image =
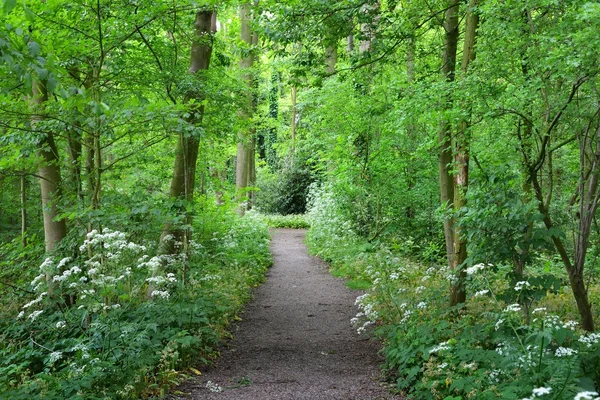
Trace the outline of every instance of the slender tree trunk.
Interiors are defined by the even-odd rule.
[[[186,215],[185,222],[188,227],[191,223],[191,215],[187,213],[185,204],[193,200],[196,175],[196,167],[199,151],[199,137],[180,134],[175,153],[175,158],[169,194],[170,198],[178,200],[178,212]],[[213,11],[209,10],[203,10],[196,13],[194,24],[194,40],[191,50],[189,74],[194,75],[209,68],[212,51],[213,36],[216,26],[214,22]],[[161,237],[160,252],[164,254],[173,254],[177,252],[176,243],[184,243],[188,238],[190,231],[169,223],[165,225]],[[186,120],[191,124],[198,125],[202,123],[204,112],[204,107],[202,103],[205,98],[205,94],[187,93],[184,99],[186,103],[195,100],[189,111],[190,117]]]
[[[20,177],[20,192],[21,214],[21,228],[22,246],[24,249],[27,245],[27,239],[26,235],[27,231],[27,208],[26,204],[27,190],[27,181],[25,173],[22,173]]]
[[[410,38],[407,42],[406,65],[407,73],[406,78],[408,89],[408,95],[411,96],[413,92],[413,86],[415,79],[415,38]],[[408,163],[406,170],[407,191],[411,192],[414,188],[416,184],[416,180],[414,168],[412,164]],[[410,152],[414,151],[412,147],[413,140],[415,139],[417,127],[413,120],[411,119],[407,126],[407,135],[409,139],[411,147]],[[411,226],[415,215],[415,210],[411,203],[406,208],[406,216],[409,226]]]
[[[459,123],[459,132],[455,140],[455,148],[454,167],[456,170],[454,177],[454,200],[453,205],[456,212],[466,205],[466,196],[468,188],[469,178],[470,144],[469,122],[466,118]],[[466,302],[466,293],[465,288],[466,272],[462,269],[467,257],[467,241],[466,236],[455,223],[453,238],[453,253],[452,266],[455,271],[459,271],[458,278],[452,286],[451,291],[451,306]],[[478,15],[473,12],[477,4],[477,0],[470,0],[468,7],[466,21],[466,28],[463,49],[463,56],[461,66],[461,70],[463,78],[467,74],[470,63],[475,59],[475,44],[479,19]]]
[[[325,52],[326,74],[331,75],[335,73],[336,69],[337,62],[338,56],[338,48],[336,40],[332,40],[330,44],[326,45]]]
[[[63,218],[59,218],[59,211],[56,203],[61,199],[62,191],[62,183],[60,169],[60,161],[53,133],[48,132],[40,144],[38,153],[42,161],[38,173],[40,181],[46,251],[51,252],[56,246],[67,234],[66,222]],[[43,108],[44,104],[48,99],[48,93],[44,82],[36,82],[33,86],[32,104],[37,111],[32,118],[32,122],[34,126],[39,122],[43,120],[43,116],[39,113]]]
[[[83,200],[83,193],[81,175],[81,161],[82,149],[81,134],[77,125],[74,131],[69,132],[68,137],[68,148],[70,159],[70,170],[72,182],[75,188],[78,199]]]
[[[297,116],[297,90],[296,86],[292,86],[291,91],[292,112],[291,123],[291,132],[292,150],[292,154],[295,148],[296,142],[296,138]]]
[[[380,7],[379,1],[376,1],[372,4],[364,4],[362,7],[362,12],[366,14],[371,14],[372,18],[371,23],[366,23],[361,25],[361,30],[362,34],[366,39],[360,41],[359,48],[359,52],[362,53],[370,51],[372,46],[373,40],[375,37],[375,31],[379,21],[380,17],[379,13]]]
[[[448,210],[453,210],[454,194],[454,190],[453,179],[451,174],[453,157],[452,152],[452,135],[449,121],[444,120],[441,126],[438,139],[439,149],[439,157],[438,162],[439,170],[440,192],[440,203]],[[448,7],[445,14],[445,21],[444,25],[445,37],[442,71],[446,81],[451,82],[455,80],[456,59],[459,31],[458,20],[459,0],[448,0]],[[444,232],[448,262],[449,267],[453,267],[454,243],[454,222],[452,218],[444,218]],[[444,107],[446,109],[450,109],[453,103],[452,96],[448,93]]]
[[[251,207],[251,195],[247,194],[247,189],[253,178],[254,138],[255,129],[251,126],[246,129],[239,132],[238,142],[236,172],[236,186],[238,201],[245,197],[248,203],[239,207],[238,211],[240,215],[244,215],[245,211]],[[240,117],[249,122],[251,119],[254,111],[255,101],[253,93],[255,84],[253,74],[251,70],[254,63],[254,51],[251,47],[256,44],[258,40],[258,36],[252,33],[250,25],[251,15],[251,7],[249,3],[245,3],[240,6],[241,39],[250,49],[249,54],[241,58],[239,65],[244,72],[244,79],[247,85],[245,106],[240,112]]]

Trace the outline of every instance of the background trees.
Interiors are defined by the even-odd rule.
[[[95,257],[94,246],[79,247],[88,232],[118,228],[144,240],[163,255],[181,256],[190,251],[190,239],[205,237],[207,226],[222,210],[256,208],[261,212],[302,213],[309,207],[331,214],[331,222],[313,227],[313,235],[331,247],[343,245],[349,236],[370,253],[383,247],[451,271],[444,294],[452,310],[470,310],[474,285],[466,270],[485,263],[506,276],[496,282],[500,286],[553,275],[544,294],[555,291],[554,278],[571,288],[560,298],[569,313],[576,313],[583,329],[593,332],[598,298],[596,265],[600,232],[597,225],[600,107],[598,88],[600,9],[594,2],[516,1],[386,1],[352,0],[228,3],[175,1],[132,2],[78,1],[17,2],[5,0],[0,38],[0,237],[8,285],[24,286],[34,276],[31,267],[44,251],[71,257]]]

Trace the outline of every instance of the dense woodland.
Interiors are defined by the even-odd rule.
[[[269,266],[268,226],[310,227],[308,238],[311,251],[332,263],[332,273],[347,278],[347,286],[367,291],[356,300],[361,312],[351,321],[358,334],[378,336],[386,360],[382,372],[398,392],[415,399],[597,399],[600,388],[600,313],[600,226],[596,217],[600,192],[600,3],[586,0],[326,0],[238,2],[137,0],[2,1],[0,30],[0,398],[89,399],[158,397],[217,356],[217,346]]]

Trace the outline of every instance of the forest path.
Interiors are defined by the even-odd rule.
[[[400,399],[392,395],[377,381],[380,375],[376,344],[356,334],[349,321],[357,312],[354,303],[357,293],[346,288],[343,281],[330,276],[323,261],[308,255],[304,242],[305,230],[277,229],[272,231],[271,249],[275,263],[268,272],[266,282],[256,290],[254,299],[248,306],[234,332],[234,338],[223,352],[222,358],[202,375],[183,384],[177,390],[190,395],[180,398],[254,400],[270,399],[353,400]],[[213,392],[206,386],[209,381],[223,388],[222,392]]]

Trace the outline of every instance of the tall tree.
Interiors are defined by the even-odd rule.
[[[181,215],[185,215],[185,221],[188,226],[191,222],[191,215],[186,211],[187,205],[193,200],[196,175],[196,164],[198,157],[200,140],[197,134],[189,134],[189,132],[181,132],[178,139],[169,194],[171,199],[178,201],[178,211]],[[213,39],[216,28],[213,10],[204,9],[197,12],[195,17],[193,42],[191,49],[189,73],[202,79],[201,72],[209,69],[213,45]],[[204,112],[204,101],[206,94],[196,89],[185,94],[184,102],[189,105],[186,120],[190,125],[197,126],[202,123]],[[189,229],[167,223],[164,228],[161,237],[161,252],[171,254],[176,252],[175,243],[184,241],[189,235]]]
[[[450,122],[444,118],[439,132],[438,141],[439,150],[438,161],[441,205],[447,210],[453,210],[454,194],[454,186],[451,172],[453,159],[452,152],[452,135]],[[460,2],[457,0],[448,0],[444,25],[445,36],[443,57],[442,64],[442,71],[444,79],[449,83],[453,82],[455,78],[456,59],[459,31],[458,11]],[[449,267],[453,267],[454,247],[454,222],[452,218],[448,217],[443,220],[447,259]],[[451,109],[453,102],[452,95],[446,94],[443,106],[445,110]]]
[[[454,187],[453,191],[454,199],[453,203],[454,211],[457,212],[466,205],[466,198],[469,180],[470,143],[469,116],[459,122],[458,133],[455,138],[454,163],[455,172],[453,182]],[[452,267],[458,274],[458,279],[452,284],[450,305],[455,305],[466,302],[465,282],[466,274],[463,267],[467,258],[467,241],[465,233],[454,222]],[[461,76],[464,78],[468,71],[470,63],[475,59],[475,44],[479,17],[475,10],[478,0],[470,0],[467,11],[466,24],[461,67]]]
[[[255,59],[255,52],[253,47],[258,44],[258,38],[257,34],[251,30],[252,10],[251,3],[245,3],[240,6],[239,12],[241,29],[240,32],[240,37],[245,46],[244,53],[240,59],[239,66],[243,73],[243,77],[246,84],[244,96],[244,102],[239,114],[245,126],[240,131],[238,135],[237,159],[236,168],[236,188],[239,200],[246,198],[248,202],[245,206],[239,206],[239,212],[242,216],[246,211],[251,208],[251,195],[247,193],[248,187],[254,182],[255,133],[255,129],[251,122],[256,104],[255,103],[254,91],[255,81],[252,69]]]

